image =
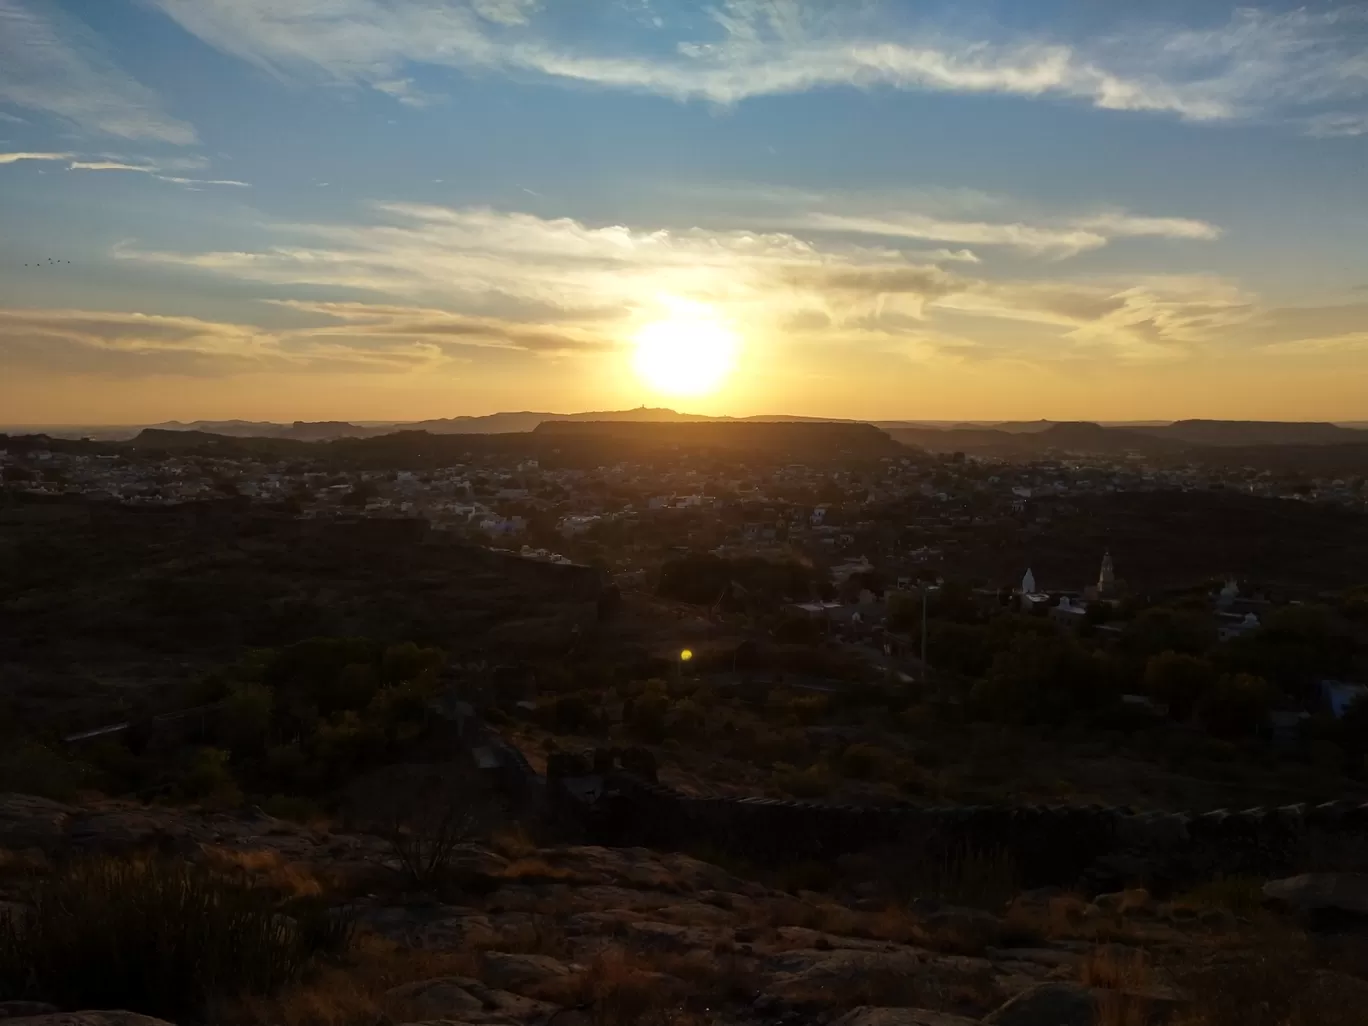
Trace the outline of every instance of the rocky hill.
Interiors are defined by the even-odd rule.
[[[250,811],[232,814],[145,808],[109,802],[77,807],[16,795],[0,796],[0,846],[7,851],[0,880],[0,916],[21,915],[31,884],[51,876],[73,855],[117,859],[152,849],[214,869],[288,900],[322,900],[357,926],[350,948],[273,992],[219,1006],[215,1021],[242,1023],[437,1022],[490,1026],[685,1024],[896,1026],[1105,1026],[1117,1023],[1163,1022],[1224,1026],[1242,1021],[1348,1026],[1361,1011],[1368,984],[1351,940],[1317,940],[1280,913],[1262,911],[1235,887],[1161,901],[1140,889],[1091,897],[1061,891],[1003,892],[986,867],[890,892],[871,860],[851,859],[828,879],[763,879],[683,854],[572,845],[539,847],[511,834],[450,849],[443,879],[420,889],[407,882],[392,845],[381,837],[318,825],[306,827]],[[25,991],[0,1008],[18,1026],[150,1026],[137,1007],[119,1013],[60,1008],[47,995]],[[1234,1020],[1267,1005],[1301,1009],[1315,1018]],[[1288,910],[1315,902],[1307,885],[1292,883],[1278,889]]]

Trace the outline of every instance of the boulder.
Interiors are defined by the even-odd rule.
[[[1311,873],[1266,883],[1263,888],[1264,897],[1272,904],[1294,913],[1317,919],[1333,918],[1337,917],[1356,920],[1368,918],[1368,873]]]
[[[1080,985],[1067,983],[1045,983],[1032,987],[1011,999],[982,1019],[983,1026],[1097,1026],[1098,1020],[1097,1004],[1091,989]]]
[[[64,846],[66,831],[75,809],[60,803],[36,796],[13,793],[0,794],[0,847],[15,850],[37,848],[50,853]]]
[[[1143,888],[1137,888],[1098,895],[1092,900],[1094,904],[1105,913],[1114,915],[1127,914],[1142,914],[1153,910],[1153,904],[1149,891]]]
[[[486,984],[496,988],[520,992],[571,975],[571,969],[559,960],[546,955],[511,953],[490,951],[482,954],[482,974]]]
[[[862,1006],[851,1010],[834,1022],[833,1026],[975,1026],[975,1021],[947,1013],[915,1008],[885,1008]]]
[[[709,950],[722,937],[718,931],[651,921],[630,922],[624,925],[623,935],[629,945],[637,949],[682,953],[695,950]]]
[[[355,911],[358,922],[383,937],[408,947],[434,951],[457,950],[476,944],[493,942],[499,934],[489,917],[472,909],[460,906],[416,906],[363,907]]]
[[[978,951],[997,942],[1004,934],[1004,925],[999,918],[984,910],[951,906],[946,906],[922,918],[922,925],[928,935],[955,949]]]
[[[482,1017],[486,1011],[485,1004],[463,987],[464,978],[451,977],[417,981],[402,985],[387,992],[386,998],[414,1008],[422,1013],[434,1016],[465,1019],[469,1016]]]
[[[5,1020],[6,1026],[173,1026],[166,1021],[123,1010],[93,1010],[12,1018]]]
[[[59,1013],[58,1007],[43,1002],[17,1000],[0,1002],[0,1019],[48,1016]]]
[[[555,1006],[506,991],[493,989],[474,979],[463,977],[444,977],[421,981],[415,981],[390,990],[385,996],[392,1001],[399,1002],[420,1013],[446,1020],[487,1023],[543,1019],[553,1011]]]

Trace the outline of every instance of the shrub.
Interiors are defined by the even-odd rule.
[[[25,913],[0,920],[0,999],[38,999],[76,1008],[122,1008],[164,1018],[199,1015],[214,998],[268,993],[299,976],[317,954],[344,946],[351,939],[348,925],[330,919],[322,908],[281,906],[269,890],[186,862],[98,859],[74,863],[36,885]]]
[[[24,741],[0,755],[0,792],[9,791],[37,795],[60,801],[68,801],[74,798],[78,789],[85,782],[88,772],[85,767],[46,747],[30,741]]]
[[[842,771],[846,776],[861,780],[884,779],[893,773],[896,761],[890,752],[870,744],[858,743],[850,746],[841,754],[839,764]]]
[[[776,763],[774,767],[774,785],[782,791],[800,799],[812,799],[826,796],[832,791],[833,783],[829,769],[825,764],[815,764],[801,770],[787,763]]]
[[[195,751],[181,781],[180,790],[185,798],[222,806],[230,806],[240,804],[242,796],[229,767],[229,754],[226,750],[210,747],[204,747]]]
[[[1230,739],[1250,736],[1266,722],[1274,697],[1272,689],[1262,678],[1245,674],[1223,676],[1212,690],[1197,704],[1198,717],[1209,732],[1219,737]]]
[[[476,784],[469,780],[438,780],[410,794],[406,800],[397,801],[385,832],[398,873],[406,886],[420,890],[440,889],[455,882],[455,862],[462,846],[487,833],[492,811]]]

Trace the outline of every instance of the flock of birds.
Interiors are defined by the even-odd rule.
[[[22,266],[27,267],[40,267],[61,265],[64,264],[69,265],[72,261],[58,259],[48,258],[45,263],[41,261],[36,262],[32,264],[26,263]]]

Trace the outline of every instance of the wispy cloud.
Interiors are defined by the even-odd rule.
[[[44,0],[0,0],[0,102],[60,118],[81,130],[123,138],[186,145],[196,142],[195,129],[165,113],[156,95],[114,64],[91,31]]]
[[[144,173],[159,180],[182,185],[206,185],[227,186],[247,188],[251,184],[243,181],[228,179],[205,179],[168,175],[161,173],[164,169],[157,165],[137,165],[115,160],[97,160],[93,161],[72,161],[67,170],[100,171],[118,171]]]
[[[760,224],[784,229],[832,232],[985,247],[1006,247],[1034,255],[1060,259],[1103,247],[1117,239],[1144,237],[1207,241],[1220,238],[1222,231],[1217,225],[1191,218],[1138,216],[1120,209],[1084,214],[1056,214],[1020,211],[1020,205],[1008,197],[979,194],[959,195],[956,190],[911,189],[889,194],[820,193],[743,187],[737,191]],[[966,217],[955,212],[969,210],[996,215],[994,219]],[[967,259],[942,249],[933,259]],[[715,189],[713,195],[727,200],[725,190]],[[970,262],[978,262],[972,251],[964,251]]]
[[[1354,332],[1333,336],[1302,338],[1274,343],[1264,347],[1265,352],[1294,356],[1317,355],[1332,355],[1348,353],[1368,352],[1368,332]]]
[[[0,165],[12,164],[22,161],[64,161],[72,158],[73,154],[67,153],[43,152],[11,152],[7,153],[0,153]]]
[[[548,355],[602,350],[610,343],[580,328],[557,331],[540,325],[467,317],[436,309],[300,302],[285,304],[324,323],[285,330],[196,318],[70,309],[0,309],[0,356],[11,369],[103,377],[214,377],[265,373],[284,374],[320,371],[377,374],[431,371],[489,349]]]
[[[507,0],[436,4],[406,0],[151,0],[192,33],[224,51],[284,73],[312,73],[392,91],[408,65],[434,65],[481,71],[503,71],[730,105],[752,97],[844,86],[1069,98],[1103,109],[1170,112],[1197,122],[1259,114],[1303,104],[1363,98],[1362,48],[1353,31],[1365,23],[1364,8],[1356,5],[1327,12],[1239,12],[1224,27],[1200,32],[1164,26],[1126,32],[1124,37],[1062,41],[1047,34],[965,38],[924,25],[868,17],[871,6],[789,0],[727,0],[711,11],[708,33],[678,40],[672,53],[560,41],[529,16],[534,5]]]
[[[1319,138],[1342,138],[1359,136],[1368,134],[1368,111],[1361,113],[1350,113],[1334,112],[1317,115],[1306,120],[1306,134]]]
[[[136,164],[117,158],[102,158],[80,159],[75,154],[55,152],[13,152],[0,154],[0,165],[16,163],[22,161],[68,162],[67,169],[73,171],[111,171],[143,173],[159,180],[176,184],[193,186],[204,185],[250,187],[250,183],[238,180],[193,178],[164,174],[169,170],[182,170],[203,167],[206,162],[198,158],[188,158],[169,161],[164,164],[141,163]]]
[[[637,324],[659,314],[658,298],[671,295],[712,304],[755,335],[781,334],[786,323],[805,322],[835,325],[828,339],[853,338],[852,324],[883,333],[890,340],[913,334],[923,341],[950,333],[938,321],[943,314],[1016,321],[1053,328],[1060,343],[1083,350],[1178,358],[1251,316],[1255,301],[1224,280],[1202,277],[1003,281],[974,277],[893,249],[846,245],[822,246],[791,233],[705,230],[650,230],[472,208],[392,203],[375,206],[378,223],[280,225],[278,245],[256,251],[177,253],[120,246],[115,255],[144,263],[186,267],[278,287],[317,286],[348,289],[373,298],[359,306],[306,304],[311,312],[345,317],[355,332],[372,316],[396,316],[400,305],[449,308],[447,333],[467,334],[481,329],[484,317],[530,322],[557,338],[624,340]],[[427,331],[428,315],[414,312],[384,331]]]

